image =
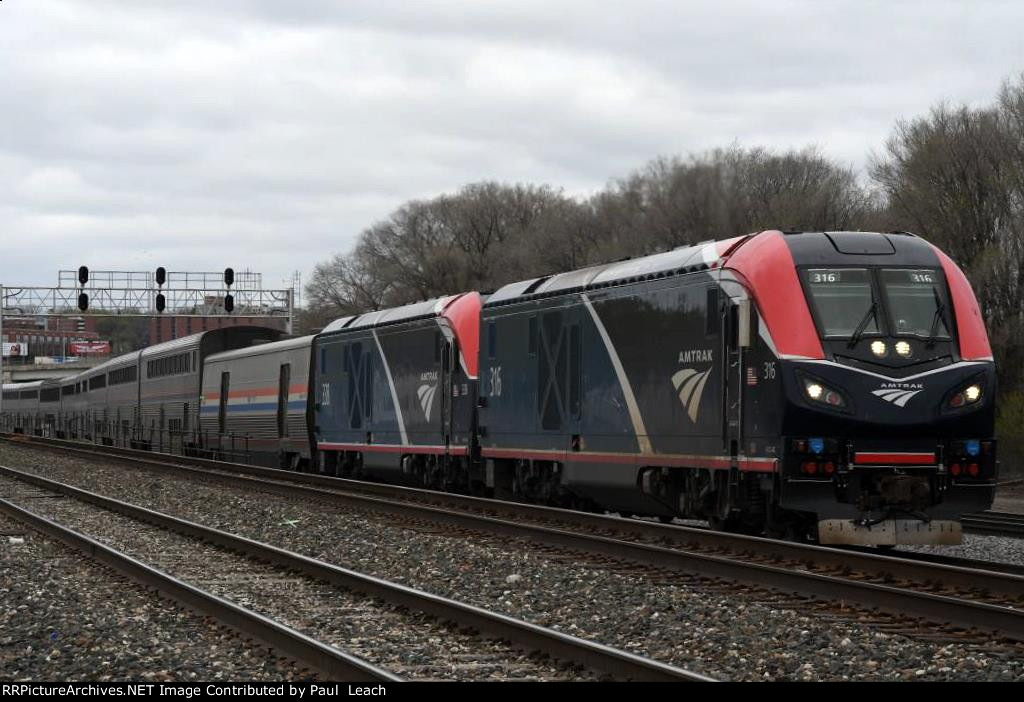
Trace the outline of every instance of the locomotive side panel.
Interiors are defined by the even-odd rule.
[[[534,498],[562,489],[607,508],[661,515],[675,514],[677,504],[667,505],[641,488],[644,469],[653,466],[675,474],[685,468],[728,470],[733,461],[724,408],[726,397],[725,357],[731,299],[718,283],[716,273],[706,271],[485,309],[481,337],[481,370],[485,400],[481,413],[481,450],[499,490],[503,482],[521,490],[525,481],[550,483]],[[489,375],[502,378],[500,395]],[[503,471],[516,473],[511,481],[500,476]],[[666,480],[677,480],[665,472]]]
[[[313,430],[320,458],[320,469],[330,474],[363,475],[426,486],[466,485],[472,480],[469,462],[476,400],[476,358],[467,358],[463,348],[475,347],[478,324],[479,297],[475,292],[344,319],[331,324],[314,341],[313,355],[315,366],[312,378],[317,393],[312,415]]]

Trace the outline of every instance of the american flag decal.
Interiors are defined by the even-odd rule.
[[[758,381],[756,372],[754,367],[748,366],[746,370],[746,381],[749,386],[756,386]]]

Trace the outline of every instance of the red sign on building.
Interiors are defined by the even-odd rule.
[[[75,356],[100,355],[109,355],[111,352],[111,345],[109,341],[96,341],[92,342],[75,342],[69,344],[69,354]]]

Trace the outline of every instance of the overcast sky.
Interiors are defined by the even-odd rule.
[[[360,230],[408,199],[430,197],[480,179],[548,183],[586,195],[659,155],[684,154],[734,142],[783,148],[816,144],[835,157],[862,168],[869,150],[879,148],[897,118],[919,115],[939,99],[977,104],[989,103],[1003,80],[1024,70],[1024,2],[839,2],[728,2],[468,0],[442,2],[322,0],[1,0],[0,10],[0,284],[54,284],[59,268],[217,270],[229,265],[263,271],[265,287],[277,287],[297,269],[307,278],[315,263],[349,247]]]

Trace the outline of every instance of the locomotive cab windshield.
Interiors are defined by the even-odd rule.
[[[847,342],[844,350],[840,344],[832,348],[847,354],[858,347],[863,339],[875,340],[867,345],[871,354],[857,356],[867,360],[891,357],[909,359],[940,341],[950,341],[953,322],[943,272],[932,269],[879,267],[844,267],[822,268],[804,268],[802,278],[820,336],[826,341],[839,340]],[[890,337],[894,342],[891,349],[884,341]]]

